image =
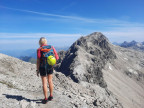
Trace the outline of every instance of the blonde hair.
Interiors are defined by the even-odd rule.
[[[41,37],[39,41],[39,45],[41,46],[42,45],[47,44],[47,41],[45,37]]]

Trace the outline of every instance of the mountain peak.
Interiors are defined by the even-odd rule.
[[[99,36],[104,35],[100,32],[94,32],[88,35],[89,36]]]
[[[71,77],[75,82],[79,82],[84,81],[91,83],[96,83],[100,85],[102,87],[106,87],[106,84],[104,80],[103,79],[103,75],[101,71],[104,67],[106,63],[106,62],[110,61],[109,62],[113,61],[116,57],[115,53],[111,50],[108,40],[103,34],[98,32],[95,32],[91,34],[84,37],[82,37],[75,42],[73,44],[70,48],[66,53],[66,55],[61,64],[60,69],[64,74]]]
[[[94,32],[84,37],[86,38],[86,39],[91,41],[95,40],[99,40],[99,39],[103,40],[104,39],[108,41],[108,39],[100,32]]]
[[[129,43],[133,44],[136,44],[137,42],[134,40]]]

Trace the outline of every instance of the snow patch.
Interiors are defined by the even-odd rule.
[[[120,55],[123,55],[121,54],[123,53],[119,52]]]
[[[109,66],[109,69],[112,70],[111,66]]]
[[[123,59],[127,60],[129,59],[125,58]]]
[[[130,73],[138,75],[138,73],[134,70],[130,68],[128,70]]]

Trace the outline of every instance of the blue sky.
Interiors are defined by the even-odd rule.
[[[13,49],[19,49],[19,48],[23,49],[38,48],[38,41],[40,37],[45,37],[48,39],[48,43],[58,47],[70,46],[71,44],[81,36],[87,35],[93,32],[101,32],[112,42],[119,42],[135,40],[140,42],[144,40],[144,13],[143,15],[144,7],[144,0],[0,0],[0,49],[3,50],[7,49],[11,45]]]

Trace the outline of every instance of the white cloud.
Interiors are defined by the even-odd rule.
[[[140,42],[144,41],[144,27],[130,27],[132,28],[128,27],[124,27],[122,28],[116,28],[113,30],[107,31],[103,31],[103,32],[109,39],[110,40],[113,42],[115,41],[116,42],[130,41],[135,40]]]
[[[135,22],[131,23],[132,22],[117,19],[107,18],[100,18],[102,19],[94,18],[88,18],[79,16],[63,15],[48,13],[34,11],[22,9],[11,8],[3,6],[0,5],[0,8],[2,8],[11,10],[23,12],[35,14],[43,16],[47,16],[59,18],[65,19],[69,19],[69,21],[71,20],[75,20],[82,21],[86,23],[95,24],[105,24],[105,26],[129,26],[129,27],[133,26],[144,27],[144,24],[139,23]],[[57,20],[59,19],[54,19],[42,17],[34,17],[35,19],[48,20]]]
[[[0,37],[1,39],[4,38],[28,38],[26,39],[31,38],[38,38],[39,40],[40,37],[44,37],[48,38],[50,37],[53,38],[51,37],[55,38],[62,37],[60,38],[69,37],[79,37],[82,35],[80,34],[66,34],[52,33],[0,33]]]
[[[15,39],[16,40],[11,40],[1,39],[0,42],[1,45],[6,44],[18,44],[16,45],[21,44],[33,44],[34,42],[38,43],[38,40],[32,39],[34,40],[28,40],[30,39],[25,40]]]
[[[15,49],[19,49],[21,48],[17,46],[21,46],[23,49],[38,48],[39,46],[38,41],[39,43],[39,38],[42,37],[46,37],[47,41],[48,39],[48,44],[53,45],[57,47],[65,47],[69,46],[78,39],[81,35],[79,34],[66,34],[50,33],[0,33],[0,49],[4,49],[3,50],[7,49],[8,46],[6,45],[13,46],[12,48]]]
[[[21,9],[11,8],[3,6],[0,6],[0,8],[3,8],[11,10],[24,12],[36,14],[40,15],[49,16],[63,18],[77,20],[79,20],[87,22],[94,22],[94,19],[90,19],[76,16],[72,16],[60,15],[56,14],[46,13],[34,11]]]

